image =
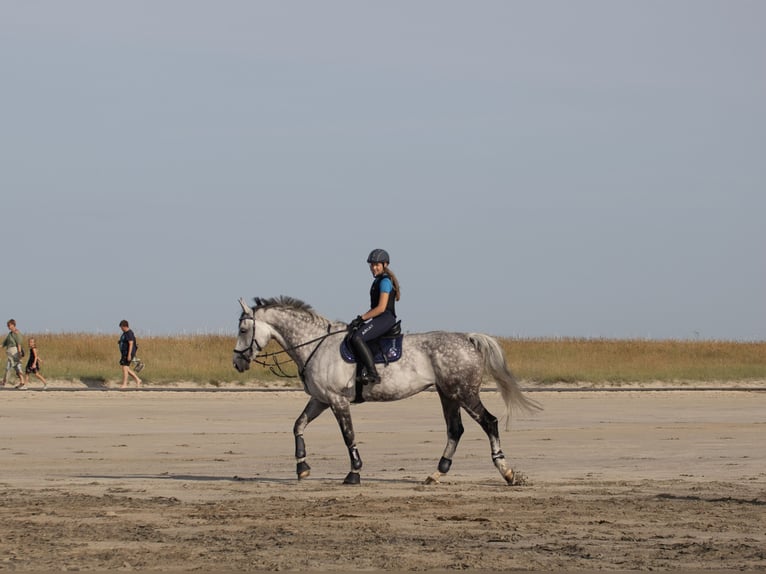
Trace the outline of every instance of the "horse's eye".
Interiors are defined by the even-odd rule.
[[[247,333],[247,329],[243,327],[244,328],[240,328],[240,334],[245,334]]]

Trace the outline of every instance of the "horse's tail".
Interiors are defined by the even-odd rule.
[[[487,335],[479,333],[469,333],[468,338],[474,346],[481,354],[484,360],[485,370],[496,382],[506,407],[506,430],[509,424],[511,412],[514,407],[520,408],[526,411],[531,412],[542,410],[542,406],[536,401],[525,396],[519,386],[516,378],[507,365],[505,355],[497,340]]]

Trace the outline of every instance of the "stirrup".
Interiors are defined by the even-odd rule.
[[[376,373],[371,373],[364,370],[356,379],[364,385],[371,384],[376,384],[380,383],[380,376]]]

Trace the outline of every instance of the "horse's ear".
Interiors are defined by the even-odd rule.
[[[239,302],[240,304],[244,313],[248,314],[252,314],[253,312],[251,308],[246,304],[244,299],[240,297]]]

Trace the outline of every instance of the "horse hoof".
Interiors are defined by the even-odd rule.
[[[360,474],[357,472],[349,472],[345,478],[342,484],[351,485],[359,485],[361,481],[360,478]]]
[[[510,468],[504,475],[504,477],[508,486],[523,486],[527,484],[526,478],[524,474],[520,472],[515,472]]]
[[[428,485],[433,484],[440,484],[440,480],[439,479],[441,475],[442,474],[437,471],[425,479],[424,484]]]
[[[297,465],[297,475],[299,480],[306,478],[310,475],[310,467],[306,462],[302,462]]]

